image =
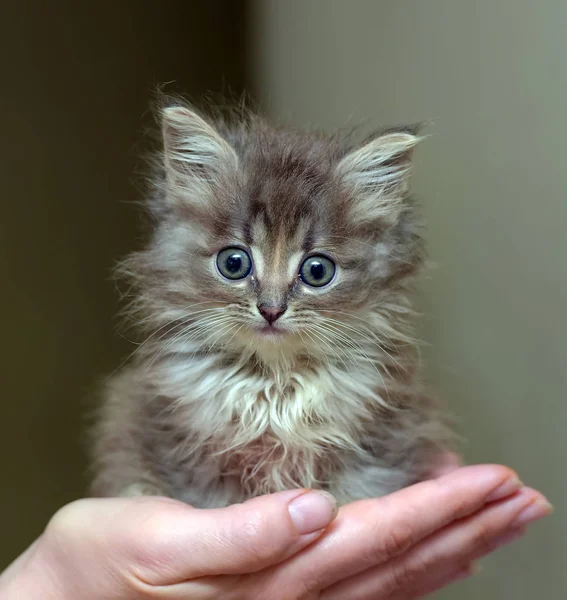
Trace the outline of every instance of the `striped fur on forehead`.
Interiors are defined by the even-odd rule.
[[[305,244],[309,244],[311,224],[308,219],[300,219],[295,227],[291,227],[282,222],[277,229],[269,226],[261,217],[257,217],[252,219],[247,242],[252,249],[255,255],[259,255],[263,264],[269,267],[271,271],[287,271],[288,264],[294,262],[294,256],[297,260],[310,248]],[[260,268],[259,273],[262,278],[264,269]]]
[[[184,106],[175,105],[162,108],[164,178],[162,188],[166,201],[178,214],[180,206],[186,216],[196,218],[222,234],[236,219],[247,233],[247,222],[253,216],[261,216],[270,229],[281,230],[283,225],[292,230],[302,219],[309,218],[314,228],[350,224],[377,228],[395,221],[407,194],[412,151],[419,138],[413,128],[396,128],[356,144],[351,134],[324,135],[273,128],[258,117],[249,116],[235,121],[223,120],[216,122]]]
[[[271,130],[263,127],[256,131],[251,131],[248,149],[244,152],[242,168],[245,172],[246,182],[245,194],[250,214],[263,220],[267,228],[279,231],[285,230],[292,231],[306,222],[310,223],[312,229],[327,222],[340,212],[344,212],[347,208],[341,193],[339,182],[333,174],[339,147],[330,140],[325,141],[315,136]]]

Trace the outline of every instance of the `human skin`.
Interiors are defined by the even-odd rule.
[[[72,600],[129,599],[191,600],[195,599],[352,600],[407,600],[421,597],[472,573],[475,561],[497,547],[521,535],[528,523],[550,514],[551,506],[539,492],[523,485],[513,471],[497,464],[457,468],[449,462],[435,479],[417,484],[383,498],[358,501],[338,509],[329,495],[307,490],[294,490],[261,497],[222,509],[202,510],[165,498],[82,499],[66,506],[55,515],[40,538],[0,576],[0,596],[4,600]]]

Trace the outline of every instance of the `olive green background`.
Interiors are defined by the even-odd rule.
[[[391,0],[256,0],[253,57],[260,98],[271,114],[297,124],[312,124],[328,128],[369,120],[386,125],[432,119],[428,138],[417,152],[414,188],[422,202],[429,225],[428,240],[437,267],[424,289],[419,307],[426,313],[422,336],[432,345],[423,352],[429,364],[429,378],[461,418],[461,430],[469,441],[464,451],[468,460],[502,462],[515,467],[526,482],[543,490],[557,507],[554,516],[534,526],[524,539],[487,560],[481,574],[438,596],[461,600],[560,600],[567,597],[567,262],[567,3],[563,0]]]
[[[488,559],[483,573],[438,597],[460,599],[562,600],[567,590],[567,491],[565,437],[567,426],[567,234],[567,118],[567,4],[562,0],[395,0],[226,0],[55,2],[9,0],[0,7],[0,312],[2,323],[0,338],[0,570],[33,540],[57,507],[83,494],[87,482],[84,426],[89,397],[99,377],[115,368],[132,346],[116,333],[118,296],[109,278],[113,262],[137,244],[142,230],[139,209],[132,203],[139,198],[152,88],[164,82],[198,100],[207,92],[236,93],[251,86],[264,108],[280,120],[331,128],[367,120],[382,124],[432,119],[431,136],[417,153],[415,184],[429,222],[428,240],[437,267],[420,295],[429,379],[460,415],[467,460],[504,462],[516,468],[524,480],[546,492],[558,510],[547,522],[535,526],[524,540]]]
[[[2,323],[0,334],[0,570],[39,534],[51,514],[63,504],[82,495],[87,481],[84,428],[87,400],[100,377],[114,369],[131,346],[116,333],[118,296],[109,277],[113,263],[138,243],[140,212],[132,202],[139,199],[144,162],[139,157],[148,147],[145,130],[153,122],[148,109],[156,85],[174,80],[166,89],[184,91],[197,101],[206,92],[239,93],[245,84],[246,25],[243,1],[149,1],[49,2],[12,0],[0,7],[0,312]]]

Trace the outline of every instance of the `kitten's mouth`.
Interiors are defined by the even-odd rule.
[[[278,338],[284,335],[285,331],[282,329],[273,325],[266,325],[258,329],[260,334],[264,337],[273,338]]]

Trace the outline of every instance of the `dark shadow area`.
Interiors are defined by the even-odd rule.
[[[0,448],[2,481],[1,512],[0,570],[37,536],[57,507],[85,494],[86,469],[84,417],[87,397],[101,376],[115,368],[132,347],[116,333],[118,297],[110,278],[111,267],[119,257],[137,245],[141,211],[132,203],[140,198],[139,174],[144,166],[140,156],[146,145],[144,130],[154,121],[148,111],[153,91],[159,83],[174,81],[167,89],[187,93],[197,101],[205,92],[240,93],[246,86],[246,13],[244,1],[97,2],[85,4],[62,0],[56,3],[11,1],[0,10],[1,88],[1,172],[0,263],[2,271],[0,304],[2,317],[1,356],[2,409]]]

